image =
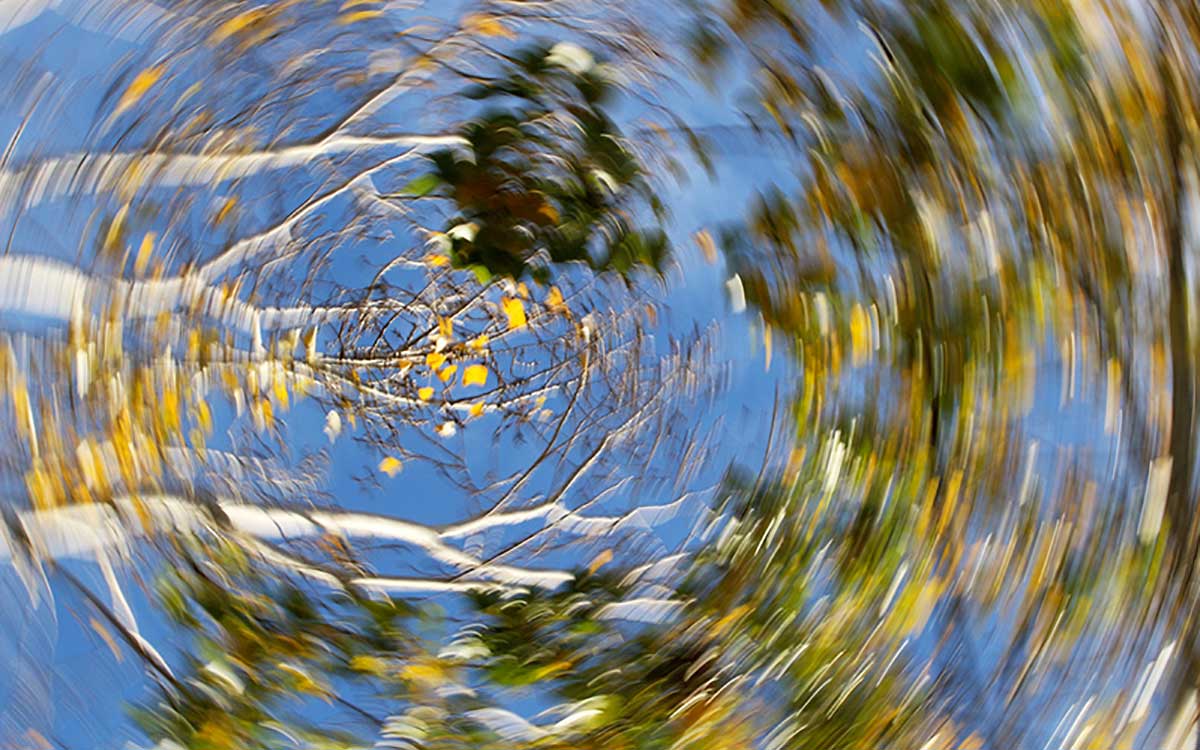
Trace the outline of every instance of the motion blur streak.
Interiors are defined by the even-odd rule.
[[[0,0],[0,342],[0,750],[514,749],[1015,750],[1110,748],[1200,749],[1200,578],[1197,251],[1200,234],[1200,5],[1186,0],[350,0],[335,4],[291,0]]]

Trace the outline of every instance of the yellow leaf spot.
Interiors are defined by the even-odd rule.
[[[717,249],[714,241],[710,233],[706,230],[701,230],[695,233],[694,238],[702,253],[706,261],[711,264],[716,262],[717,258]]]
[[[469,348],[474,351],[483,351],[487,346],[489,339],[486,334],[480,334],[469,343]]]
[[[27,389],[24,382],[18,381],[12,387],[12,395],[14,410],[17,420],[18,430],[23,436],[32,438],[36,433],[32,408],[32,403]]]
[[[416,663],[405,666],[400,673],[402,678],[416,682],[423,683],[436,684],[441,681],[443,675],[443,671],[440,666],[434,663]]]
[[[469,415],[472,417],[479,417],[484,413],[485,405],[482,401],[472,404],[469,410]]]
[[[386,672],[388,664],[385,660],[378,657],[367,655],[358,655],[351,659],[349,665],[351,669],[360,672],[367,672],[382,675]]]
[[[134,269],[136,274],[140,275],[144,274],[146,268],[154,247],[156,236],[156,232],[149,232],[143,238],[135,262]]]
[[[870,326],[867,314],[863,307],[856,303],[851,310],[850,321],[851,349],[851,358],[853,366],[858,367],[866,361],[870,344]]]
[[[209,44],[215,45],[253,26],[269,15],[262,8],[256,8],[239,14],[219,25],[217,29],[210,35]]]
[[[722,635],[751,609],[749,606],[743,604],[730,612],[715,623],[710,631],[711,635],[718,637]]]
[[[237,204],[237,200],[236,196],[231,196],[225,200],[215,216],[214,222],[219,225],[225,222],[228,218]]]
[[[94,501],[91,492],[85,484],[76,482],[71,489],[71,501],[77,504],[89,504]]]
[[[403,467],[402,461],[392,456],[387,456],[380,461],[379,466],[379,471],[386,474],[390,477],[393,477],[401,471]]]
[[[543,667],[535,672],[535,680],[545,680],[561,672],[571,669],[573,665],[570,661],[558,661]]]
[[[115,250],[120,242],[124,227],[125,221],[129,208],[129,204],[125,203],[117,212],[114,216],[109,226],[105,236],[104,246],[105,250],[110,251]]]
[[[505,297],[501,302],[502,308],[508,320],[508,329],[515,330],[525,327],[527,320],[524,305],[520,299],[510,298]]]
[[[207,434],[211,434],[212,430],[212,423],[211,410],[205,401],[199,401],[196,406],[196,412],[197,422],[202,430]]]
[[[137,103],[161,78],[165,69],[164,66],[159,65],[144,70],[136,76],[124,93],[118,103],[116,110],[117,115],[122,113]]]
[[[606,549],[599,554],[588,564],[588,573],[593,574],[603,566],[612,561],[613,557],[613,553],[611,549]]]
[[[383,15],[383,10],[363,10],[346,14],[339,17],[336,21],[337,25],[347,25],[366,20],[378,17]]]
[[[432,56],[426,55],[422,55],[413,62],[410,69],[416,72],[420,72],[430,70],[436,68],[436,61]]]
[[[284,379],[280,377],[275,380],[273,392],[276,400],[282,409],[287,409],[289,405],[289,394]]]
[[[46,472],[37,467],[25,473],[25,480],[30,499],[36,509],[44,509],[53,507],[57,505],[57,492]]]
[[[89,619],[89,623],[93,630],[103,639],[118,662],[123,662],[123,655],[114,638],[110,631],[101,623],[93,617]]]
[[[430,400],[434,394],[434,388],[430,386],[419,388],[418,395],[421,400],[426,401]]]
[[[474,364],[465,368],[463,375],[463,385],[466,386],[476,385],[483,386],[487,383],[488,369],[483,364]]]
[[[426,356],[426,365],[435,370],[440,368],[445,363],[447,358],[446,355],[439,352],[432,352]]]
[[[443,383],[450,381],[458,370],[457,365],[451,365],[447,366],[437,374]]]
[[[483,36],[491,36],[509,39],[516,39],[516,34],[504,25],[501,20],[486,14],[476,13],[464,17],[462,21],[463,28]]]
[[[291,664],[284,663],[280,663],[276,665],[279,670],[288,674],[294,679],[294,689],[306,694],[318,696],[323,696],[328,693],[328,689],[324,686],[312,678],[312,676],[303,670]]]

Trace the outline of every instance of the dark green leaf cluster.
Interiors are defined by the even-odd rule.
[[[634,226],[640,213],[661,216],[664,209],[648,183],[642,165],[607,112],[618,92],[609,69],[581,49],[569,45],[566,52],[582,59],[565,59],[562,47],[537,46],[515,54],[506,74],[467,90],[464,95],[487,103],[485,111],[461,129],[465,148],[441,150],[430,155],[432,171],[409,184],[406,193],[449,198],[456,211],[445,227],[449,256],[454,267],[474,269],[484,279],[499,276],[547,281],[553,264],[583,262],[595,270],[629,275],[637,266],[661,270],[669,249],[666,235],[659,229],[643,230]]]

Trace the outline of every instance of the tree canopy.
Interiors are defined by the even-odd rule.
[[[182,3],[117,7],[102,18],[57,8],[67,33],[128,28],[133,50],[103,74],[80,134],[54,134],[43,108],[66,105],[59,84],[39,93],[4,62],[25,119],[0,163],[0,195],[11,240],[0,262],[0,425],[6,440],[0,558],[34,608],[61,597],[92,639],[147,678],[131,701],[129,738],[158,750],[240,748],[863,748],[1188,747],[1197,746],[1200,597],[1196,592],[1196,345],[1192,274],[1200,12],[1186,1],[684,0],[662,4],[503,0],[475,3]],[[24,647],[14,673],[36,675],[0,717],[0,739],[55,747],[62,722],[46,718],[48,662]],[[25,248],[48,223],[55,243]],[[753,417],[737,422],[739,386]],[[696,212],[696,195],[724,212]],[[47,144],[23,145],[25,126]]]

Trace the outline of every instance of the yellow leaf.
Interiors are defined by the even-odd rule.
[[[560,289],[556,286],[551,286],[546,299],[546,304],[549,309],[557,312],[566,310],[564,299]]]
[[[447,366],[437,374],[443,383],[447,382],[452,379],[457,370],[457,365],[451,365]]]
[[[434,394],[434,388],[429,386],[419,388],[418,395],[421,400],[426,401],[430,400]]]
[[[196,412],[197,422],[202,430],[206,433],[212,433],[212,422],[211,411],[206,402],[202,400],[196,404]]]
[[[613,557],[613,553],[611,549],[606,549],[599,554],[588,564],[588,573],[593,574],[603,566],[612,561]]]
[[[483,351],[487,346],[489,339],[486,334],[481,334],[469,343],[469,348],[474,351]]]
[[[337,25],[348,25],[360,21],[378,17],[383,15],[383,10],[364,10],[342,15],[336,21]]]
[[[536,671],[534,676],[536,680],[544,680],[561,672],[566,671],[572,668],[573,664],[568,661],[558,661],[545,666]]]
[[[439,335],[443,336],[448,339],[453,338],[453,320],[449,318],[440,318],[438,322]]]
[[[717,258],[717,249],[714,241],[710,233],[706,230],[701,230],[695,233],[694,238],[697,244],[700,248],[706,261],[711,264],[716,262]]]
[[[486,405],[482,402],[478,402],[471,405],[469,412],[470,417],[478,417],[482,415]]]
[[[850,318],[851,352],[852,365],[856,367],[865,363],[870,345],[870,323],[866,312],[862,306],[856,303],[852,308]]]
[[[477,385],[483,386],[487,383],[488,369],[483,364],[474,364],[465,368],[463,375],[463,386]]]
[[[224,201],[215,218],[214,222],[219,225],[224,223],[236,206],[237,202],[236,196],[231,196]]]
[[[719,637],[747,613],[751,608],[747,605],[743,604],[730,612],[715,623],[710,631],[711,635]]]
[[[520,299],[510,298],[505,297],[501,302],[502,308],[508,320],[508,326],[510,330],[516,330],[525,327],[527,320],[524,305]]]
[[[515,40],[516,34],[509,29],[497,18],[486,14],[476,13],[464,17],[462,23],[463,28],[483,36],[492,36]]]
[[[267,16],[267,12],[260,8],[256,8],[239,14],[219,25],[217,29],[210,35],[209,44],[215,45],[251,27]]]
[[[422,55],[415,59],[409,68],[414,72],[421,72],[433,69],[437,67],[436,59],[429,55]]]
[[[528,288],[524,282],[520,282],[517,287],[517,291],[519,296],[523,299],[529,299],[529,293]]]
[[[123,655],[110,631],[101,623],[93,617],[90,617],[89,623],[94,631],[103,639],[118,662],[123,662]]]
[[[277,377],[274,384],[274,395],[281,408],[287,409],[289,405],[289,396],[285,381],[282,377]]]
[[[104,246],[105,250],[110,251],[115,250],[118,244],[120,243],[126,217],[129,209],[129,204],[125,203],[117,212],[110,223],[105,237]]]
[[[32,402],[26,386],[23,381],[17,381],[12,388],[12,394],[14,410],[17,420],[18,432],[24,437],[30,438],[32,442],[36,443],[36,432],[32,407]]]
[[[447,256],[438,254],[428,254],[424,259],[426,264],[432,267],[439,267],[447,265],[449,263],[449,259]]]
[[[358,655],[351,659],[349,665],[351,669],[356,671],[373,673],[378,675],[382,675],[387,671],[388,663],[383,659],[378,657],[367,655]]]
[[[381,472],[386,474],[390,477],[393,477],[401,471],[403,466],[402,462],[398,459],[391,456],[387,456],[381,460],[378,467]]]
[[[311,675],[302,669],[290,664],[284,663],[280,663],[276,665],[279,670],[285,672],[294,678],[294,688],[300,692],[321,697],[327,695],[328,688],[314,680]]]
[[[135,265],[134,269],[136,274],[142,275],[146,268],[154,247],[156,236],[156,232],[149,232],[143,238],[135,261]]]
[[[144,70],[136,76],[124,93],[118,103],[116,111],[118,115],[136,104],[162,77],[164,70],[164,66],[159,65]]]
[[[439,352],[432,352],[426,356],[426,365],[435,370],[439,368],[445,363],[447,358],[446,355]]]
[[[57,505],[57,494],[46,472],[36,467],[25,473],[25,481],[29,496],[36,509],[44,509],[53,507]]]
[[[560,220],[560,215],[556,208],[551,203],[544,203],[537,209],[536,213],[546,219],[548,223],[556,223]]]
[[[440,666],[435,663],[414,663],[404,667],[400,672],[402,678],[416,682],[435,684],[440,683],[444,673]]]

